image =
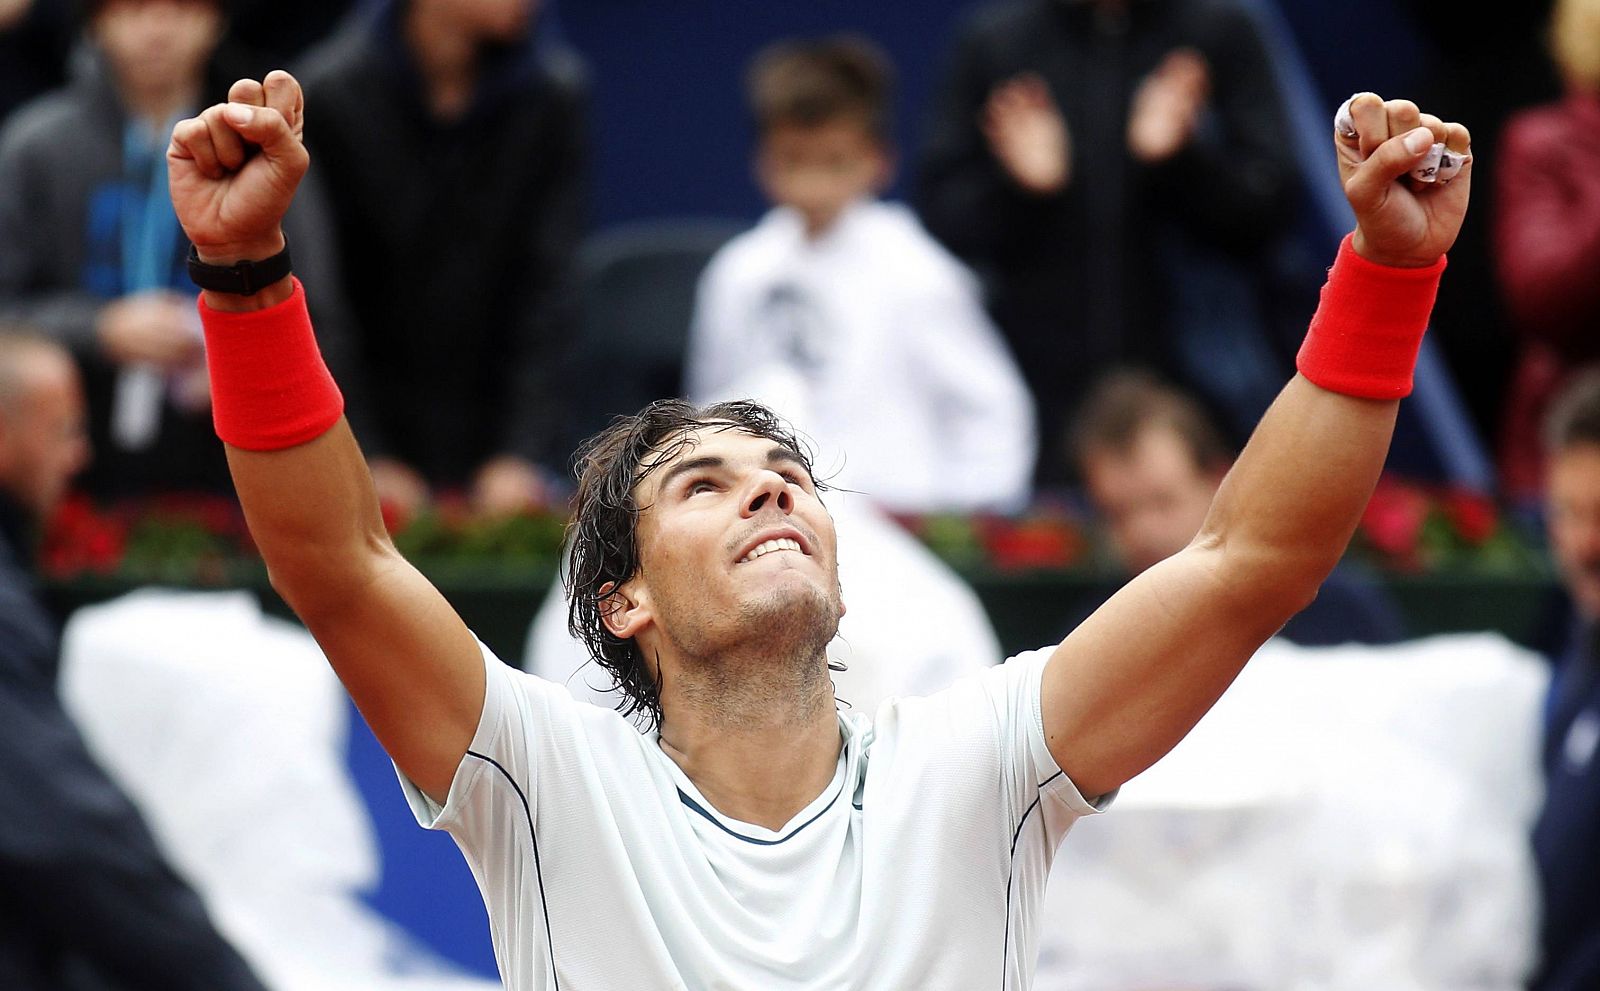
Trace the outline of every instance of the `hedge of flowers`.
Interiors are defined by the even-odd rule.
[[[47,577],[61,582],[96,575],[133,583],[220,586],[261,582],[265,573],[236,501],[222,496],[175,495],[101,507],[80,496],[65,502],[47,530],[39,562]],[[1543,571],[1543,553],[1537,542],[1505,516],[1491,499],[1468,492],[1426,487],[1385,478],[1369,504],[1352,545],[1352,554],[1385,572],[1401,575],[1456,573],[1517,575]],[[935,515],[899,518],[901,523],[957,571],[972,574],[1041,574],[1105,570],[1114,566],[1102,534],[1079,513],[1064,506],[1041,506],[1017,516]],[[409,520],[389,513],[384,517],[400,550],[426,570],[475,570],[543,577],[554,570],[560,553],[566,519],[555,512],[489,519],[471,514],[461,502],[443,502]]]

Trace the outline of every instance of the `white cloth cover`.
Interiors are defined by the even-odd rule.
[[[379,855],[368,815],[343,763],[348,720],[343,690],[311,636],[295,624],[264,616],[249,593],[187,593],[147,590],[76,612],[64,636],[61,692],[95,756],[137,803],[171,860],[202,895],[219,927],[274,991],[486,991],[500,986],[452,968],[361,901],[360,892],[378,883]]]
[[[1513,991],[1520,988],[1534,955],[1537,902],[1527,835],[1539,804],[1538,725],[1547,676],[1541,660],[1496,635],[1448,635],[1389,647],[1301,648],[1276,639],[1263,648],[1219,704],[1167,758],[1123,787],[1114,817],[1083,822],[1059,854],[1045,908],[1036,991]]]

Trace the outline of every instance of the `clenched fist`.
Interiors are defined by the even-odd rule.
[[[1358,219],[1353,246],[1361,256],[1380,264],[1404,267],[1422,267],[1432,264],[1453,245],[1465,217],[1471,182],[1470,135],[1466,127],[1423,113],[1409,100],[1382,100],[1377,94],[1361,93],[1350,100],[1351,132],[1335,132],[1335,146],[1343,189]],[[1423,183],[1406,175],[1426,158],[1434,143],[1443,143],[1450,152],[1465,158],[1465,164],[1450,182]]]
[[[310,162],[302,140],[304,105],[301,87],[289,73],[276,69],[260,81],[241,79],[230,88],[227,103],[214,105],[195,117],[176,124],[168,150],[169,188],[178,219],[203,262],[228,266],[242,260],[258,261],[273,256],[284,246],[280,223]]]

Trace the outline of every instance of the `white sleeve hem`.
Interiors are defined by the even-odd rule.
[[[1043,649],[1034,652],[1025,659],[1031,668],[1027,673],[1029,694],[1032,702],[1028,731],[1029,744],[1033,751],[1033,764],[1041,775],[1039,790],[1041,797],[1052,798],[1075,815],[1083,816],[1100,814],[1108,808],[1117,796],[1118,788],[1091,800],[1083,796],[1074,782],[1061,770],[1047,744],[1042,721],[1042,675],[1054,649]]]

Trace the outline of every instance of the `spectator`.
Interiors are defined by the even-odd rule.
[[[1125,371],[1108,376],[1092,390],[1073,422],[1073,452],[1089,496],[1106,523],[1113,547],[1131,574],[1137,574],[1186,547],[1200,530],[1232,458],[1219,430],[1196,401],[1145,373]],[[1332,645],[1349,642],[1380,644],[1401,640],[1402,624],[1397,610],[1382,593],[1341,564],[1324,583],[1314,602],[1288,622],[1279,635],[1302,646]]]
[[[306,133],[317,173],[327,182],[343,241],[342,267],[358,325],[356,350],[372,390],[372,417],[354,419],[382,498],[406,511],[421,506],[435,489],[465,487],[480,511],[513,512],[546,501],[549,476],[539,465],[557,456],[549,449],[560,393],[554,369],[559,347],[573,335],[569,268],[580,226],[585,85],[574,56],[539,45],[538,0],[393,0],[310,56],[304,73],[308,97],[317,107]]]
[[[919,206],[930,230],[986,280],[994,317],[1014,350],[1038,405],[1042,443],[1037,480],[1057,485],[1068,476],[1062,437],[1074,399],[1100,373],[1122,361],[1179,371],[1176,296],[1181,274],[1224,263],[1264,270],[1264,250],[1288,224],[1297,170],[1267,51],[1250,16],[1232,0],[1007,0],[981,9],[962,34],[935,116],[920,176]],[[1245,333],[1261,336],[1260,320],[1245,313],[1259,298],[1220,308]],[[1267,386],[1258,407],[1234,415],[1242,436],[1272,395]]]
[[[211,434],[207,383],[193,290],[183,265],[188,248],[167,196],[165,154],[172,123],[222,95],[235,75],[230,57],[219,50],[224,24],[222,7],[214,0],[101,0],[87,5],[87,47],[71,87],[42,97],[17,112],[0,137],[0,312],[33,325],[73,350],[83,364],[96,462],[85,484],[101,496],[133,495],[173,488],[227,489],[222,449]],[[297,270],[327,296],[325,343],[339,336],[345,321],[333,286],[325,286],[328,251],[315,191],[289,216]],[[343,367],[338,345],[333,343],[329,360]]]
[[[30,563],[31,528],[48,515],[88,456],[79,379],[68,353],[46,339],[12,334],[0,335],[0,789],[17,799],[0,822],[0,986],[10,991],[202,991],[260,991],[261,986],[240,957],[213,928],[198,897],[166,862],[136,809],[96,764],[56,694],[58,631],[39,598]]]
[[[44,0],[0,0],[0,124],[16,109],[30,99],[65,83],[67,63],[72,34],[66,4]]]
[[[1582,366],[1600,362],[1600,278],[1600,112],[1600,3],[1595,0],[1559,0],[1551,21],[1551,46],[1568,91],[1563,100],[1524,111],[1510,120],[1503,134],[1496,203],[1496,251],[1500,278],[1515,332],[1521,342],[1521,356],[1512,380],[1503,426],[1501,464],[1506,494],[1523,502],[1537,501],[1541,474],[1539,432],[1548,403]]]
[[[1600,986],[1600,827],[1600,676],[1600,372],[1591,371],[1573,383],[1552,405],[1546,433],[1548,530],[1550,545],[1570,599],[1573,619],[1551,683],[1543,756],[1546,779],[1545,804],[1534,830],[1533,844],[1542,884],[1542,966],[1533,986],[1537,991],[1586,991]]]
[[[824,451],[821,464],[842,463],[840,483],[861,491],[889,510],[907,512],[1012,508],[1026,502],[1036,440],[1025,385],[983,309],[973,277],[923,230],[908,208],[874,199],[891,178],[893,153],[888,134],[890,67],[878,48],[859,38],[778,43],[757,57],[749,74],[749,101],[760,133],[754,169],[772,208],[755,228],[729,242],[710,263],[700,286],[687,363],[688,393],[699,403],[752,394],[773,403],[843,449],[843,459]]]

